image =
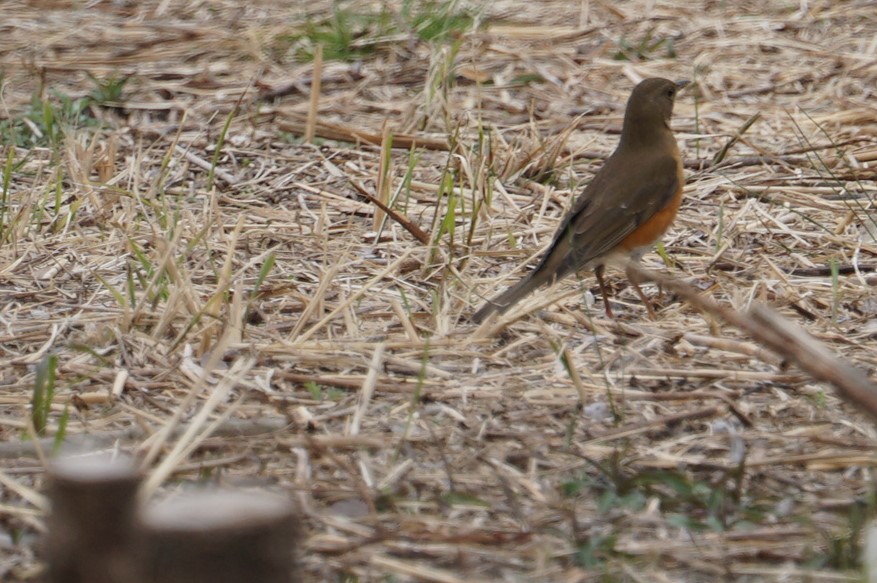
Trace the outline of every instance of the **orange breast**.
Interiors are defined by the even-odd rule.
[[[668,205],[653,215],[638,227],[623,240],[618,246],[625,251],[630,251],[653,244],[663,235],[672,223],[675,218],[681,203],[682,197],[682,188],[681,184],[675,195]]]

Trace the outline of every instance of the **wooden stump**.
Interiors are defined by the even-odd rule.
[[[51,506],[46,543],[46,550],[49,567],[48,582],[53,583],[126,583],[137,582],[137,525],[138,517],[136,496],[139,480],[137,469],[129,458],[112,456],[108,454],[91,454],[82,456],[69,456],[58,458],[51,463],[49,477],[49,494]]]
[[[197,491],[164,501],[144,510],[143,521],[145,529],[144,550],[144,583],[238,583],[244,581],[257,581],[261,583],[288,583],[299,580],[295,570],[295,551],[299,530],[294,505],[286,497],[262,492],[230,491]]]

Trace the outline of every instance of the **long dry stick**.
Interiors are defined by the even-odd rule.
[[[799,326],[764,305],[754,304],[745,314],[726,306],[721,305],[709,297],[702,295],[692,286],[684,282],[644,268],[632,262],[628,267],[642,281],[654,281],[664,288],[674,292],[699,309],[717,316],[744,331],[787,360],[792,362],[815,379],[832,384],[842,398],[863,409],[877,421],[877,388],[864,371],[838,357]]]

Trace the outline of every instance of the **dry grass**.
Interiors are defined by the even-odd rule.
[[[40,569],[33,553],[43,518],[41,450],[18,440],[35,431],[29,412],[39,364],[56,355],[55,396],[44,432],[54,435],[69,404],[68,433],[141,453],[152,487],[170,491],[200,482],[272,486],[295,493],[307,517],[306,571],[312,581],[650,581],[858,580],[857,551],[877,457],[873,424],[826,389],[723,325],[669,296],[659,298],[659,319],[651,323],[624,280],[616,277],[618,324],[590,306],[590,274],[531,297],[512,313],[477,330],[465,320],[484,298],[518,278],[548,240],[569,202],[616,143],[624,103],[633,83],[646,76],[692,78],[696,86],[679,98],[674,125],[690,169],[685,204],[665,244],[672,271],[719,301],[740,308],[757,299],[768,302],[873,375],[877,329],[875,211],[877,11],[873,2],[736,3],[511,1],[465,6],[476,18],[434,41],[418,39],[398,2],[345,1],[343,14],[376,14],[389,5],[389,20],[353,18],[348,63],[324,46],[318,115],[310,117],[315,144],[298,139],[307,131],[313,68],[305,23],[332,17],[330,2],[91,2],[4,2],[0,55],[3,83],[0,113],[8,187],[2,208],[0,390],[4,493],[0,502],[2,580],[31,580]],[[96,79],[127,78],[118,104],[106,95],[81,113],[69,102],[96,90]],[[33,97],[41,97],[79,124],[49,122]],[[363,193],[388,202],[398,216],[386,217]],[[397,149],[381,151],[391,134]]]

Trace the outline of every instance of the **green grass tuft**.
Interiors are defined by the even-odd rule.
[[[458,0],[444,1],[427,1],[405,0],[402,7],[401,13],[403,21],[418,38],[428,42],[443,41],[459,35],[473,27],[474,19],[469,13],[459,8]]]
[[[612,57],[614,60],[625,61],[643,61],[664,58],[671,59],[675,59],[677,55],[676,53],[673,39],[669,37],[654,37],[654,30],[648,30],[641,39],[637,41],[633,41],[622,35],[618,41],[618,48]]]
[[[52,403],[55,395],[55,385],[57,370],[57,356],[53,354],[47,354],[37,365],[31,403],[31,415],[33,426],[37,436],[43,436],[47,426]]]

